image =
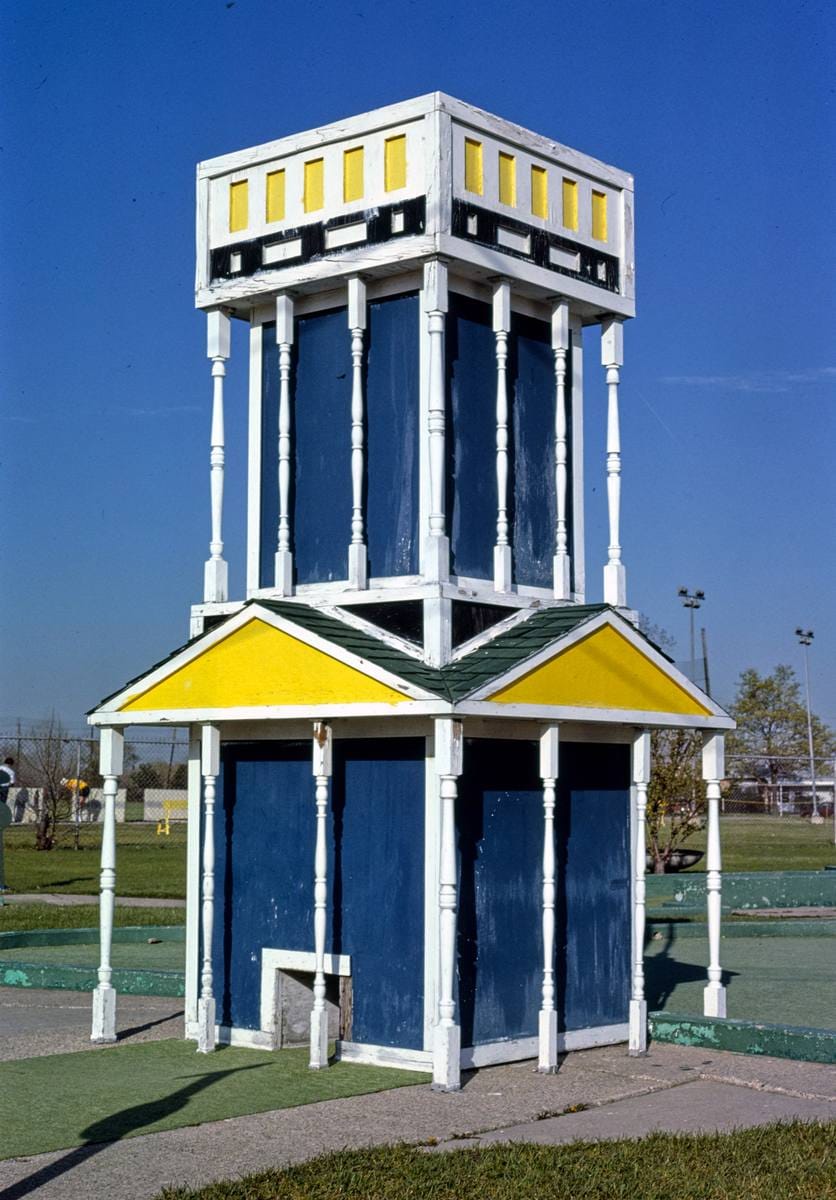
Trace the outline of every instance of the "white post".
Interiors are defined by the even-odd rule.
[[[314,876],[314,923],[315,957],[314,999],[311,1017],[310,1044],[310,1069],[328,1068],[328,1016],[326,1006],[325,954],[327,911],[327,812],[329,780],[332,774],[332,731],[330,725],[318,721],[314,725],[312,771],[315,779],[316,829]]]
[[[200,984],[201,866],[201,794],[202,788],[200,727],[192,726],[190,730],[187,784],[186,909],[185,958],[185,1015],[186,1037],[196,1037]]]
[[[555,1004],[555,905],[556,901],[555,860],[555,825],[556,783],[559,772],[559,727],[553,724],[542,734],[540,740],[540,772],[543,788],[544,823],[542,905],[543,960],[542,1004],[539,1016],[539,1041],[538,1070],[542,1073],[555,1073],[557,1066],[557,1014]]]
[[[719,806],[722,780],[724,776],[724,734],[707,734],[704,739],[703,752],[703,777],[706,783],[708,807],[707,842],[707,915],[709,950],[708,983],[704,990],[704,1015],[715,1017],[726,1017],[726,990],[722,983],[722,972],[720,963],[721,909],[722,875]]]
[[[277,550],[275,556],[275,586],[280,596],[291,596],[293,588],[293,563],[291,547],[289,510],[291,460],[291,407],[290,392],[291,354],[294,337],[294,303],[292,298],[284,293],[276,297],[276,338],[278,349],[280,382],[278,428],[278,478],[279,512]]]
[[[455,1019],[454,981],[455,975],[457,909],[457,883],[455,807],[458,789],[457,780],[462,771],[462,723],[445,718],[434,721],[436,767],[440,782],[441,824],[438,913],[439,931],[439,987],[438,1016],[433,1035],[433,1090],[456,1091],[460,1086],[461,1030]]]
[[[215,859],[214,816],[217,778],[220,770],[220,735],[217,726],[206,725],[201,728],[201,772],[203,776],[203,814],[204,824],[202,874],[202,956],[201,989],[198,1007],[198,1051],[204,1053],[214,1051],[216,1044],[215,1001],[213,991],[212,951],[214,919],[214,873]]]
[[[437,581],[446,581],[449,575],[449,543],[445,530],[446,408],[445,359],[444,337],[445,315],[448,309],[447,265],[435,258],[424,265],[423,305],[426,314],[429,346],[428,393],[428,421],[430,501],[428,523],[429,527],[424,546],[424,572],[426,578]]]
[[[509,457],[508,451],[509,437],[508,428],[509,412],[507,377],[508,339],[511,327],[510,284],[501,279],[493,287],[493,329],[495,334],[497,374],[496,405],[496,460],[497,506],[496,542],[494,550],[494,586],[498,592],[510,592],[512,585],[512,549],[509,537],[508,499]]]
[[[111,950],[115,903],[116,863],[116,814],[115,809],[118,780],[123,768],[123,733],[113,728],[102,728],[100,742],[100,772],[103,777],[103,820],[100,883],[100,961],[97,986],[93,992],[92,1026],[91,1039],[94,1043],[116,1041],[116,992],[112,985]]]
[[[349,586],[362,590],[367,587],[367,549],[365,541],[363,502],[364,456],[364,409],[363,376],[364,336],[367,324],[366,283],[357,277],[348,279],[348,322],[351,338],[352,372],[351,436],[352,511],[348,569]]]
[[[210,460],[211,525],[210,556],[205,565],[204,580],[204,601],[221,601],[228,600],[228,568],[223,556],[222,524],[225,452],[223,385],[225,374],[225,364],[230,355],[230,318],[219,310],[213,310],[207,313],[207,355],[212,362],[213,396]]]
[[[553,563],[554,595],[556,599],[571,600],[571,566],[568,544],[567,496],[568,492],[568,432],[566,391],[567,355],[570,343],[569,306],[565,300],[558,300],[552,309],[552,346],[554,357],[555,383],[555,459],[556,511],[555,551]]]
[[[643,730],[634,739],[632,749],[633,782],[635,790],[635,816],[633,855],[633,894],[632,983],[629,1010],[629,1029],[628,1054],[638,1056],[647,1052],[647,1009],[644,984],[644,947],[646,908],[645,904],[646,836],[646,812],[651,763],[651,736],[649,730]]]
[[[621,451],[618,400],[619,369],[623,364],[623,325],[617,317],[603,320],[601,342],[602,364],[605,368],[608,391],[607,442],[606,450],[609,527],[608,561],[604,569],[604,601],[616,607],[626,607],[626,571],[621,559],[620,530]]]

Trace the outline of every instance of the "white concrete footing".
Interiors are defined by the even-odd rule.
[[[629,1021],[628,1052],[630,1056],[639,1056],[647,1053],[647,1004],[645,1000],[639,1000],[631,999],[629,1006]]]
[[[198,1041],[197,1050],[201,1053],[209,1053],[214,1051],[216,1047],[216,1008],[214,998],[201,997],[198,1004]]]
[[[558,1043],[557,1032],[557,1013],[553,1010],[541,1010],[539,1014],[538,1045],[539,1043],[538,1065],[537,1070],[542,1073],[550,1074],[555,1072],[557,1068]]]
[[[328,1068],[328,1014],[325,1009],[312,1011],[311,1016],[310,1058],[309,1067],[314,1070]]]
[[[721,984],[710,982],[704,989],[704,1015],[709,1017],[726,1018],[727,1014],[726,1005],[726,988]]]
[[[116,1041],[116,990],[110,985],[99,984],[93,991],[92,1024],[91,1041],[95,1043],[110,1043]]]
[[[461,1083],[460,1075],[461,1041],[460,1027],[454,1024],[448,1025],[437,1024],[433,1031],[433,1076],[432,1089],[439,1091],[456,1091],[460,1089]]]

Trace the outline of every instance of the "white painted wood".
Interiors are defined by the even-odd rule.
[[[497,501],[496,541],[494,549],[494,586],[498,592],[510,592],[512,588],[512,548],[509,536],[508,490],[509,470],[509,405],[507,376],[508,342],[511,324],[511,289],[507,280],[500,280],[493,287],[493,328],[495,336],[496,371],[497,380],[496,393],[496,467]]]
[[[200,813],[201,791],[201,744],[199,730],[192,728],[190,732],[187,782],[186,913],[185,970],[185,1019],[187,1029],[198,1022],[200,959],[201,888],[200,867],[200,840],[201,826]]]
[[[276,339],[278,348],[280,389],[279,393],[278,448],[278,476],[279,514],[275,563],[275,587],[280,596],[290,596],[293,591],[293,562],[290,527],[291,438],[291,359],[294,336],[294,300],[287,293],[276,296]]]
[[[461,1068],[465,1070],[537,1058],[538,1052],[538,1036],[525,1038],[504,1039],[463,1048],[461,1052]],[[613,1045],[628,1040],[628,1023],[561,1032],[557,1038],[557,1054],[608,1045]]]
[[[328,1067],[328,1016],[326,1008],[325,947],[327,912],[327,813],[329,782],[332,772],[332,735],[330,725],[320,722],[315,724],[312,748],[312,769],[315,780],[316,826],[316,837],[314,871],[314,924],[315,958],[314,998],[311,1017],[310,1058],[309,1065],[311,1069],[324,1069]]]
[[[567,498],[568,492],[568,455],[566,385],[567,359],[570,335],[568,302],[561,299],[555,303],[552,313],[552,346],[554,357],[555,381],[555,452],[556,517],[555,552],[553,565],[554,595],[556,599],[571,600],[571,566],[568,544]]]
[[[427,432],[430,487],[429,524],[424,550],[424,574],[428,579],[445,580],[449,577],[449,541],[446,535],[445,494],[446,399],[444,334],[445,330],[445,315],[448,308],[447,265],[436,258],[427,263],[424,270],[423,308],[426,314],[429,343],[428,384],[428,423]]]
[[[457,779],[462,769],[462,726],[458,721],[437,720],[434,729],[435,760],[440,783],[441,831],[438,904],[439,978],[438,1013],[433,1042],[433,1088],[451,1092],[460,1088],[460,1027],[455,1021],[454,981],[455,977],[456,945],[457,885],[455,807],[457,795]]]
[[[707,832],[706,881],[707,917],[709,950],[708,983],[704,990],[704,1015],[714,1017],[726,1017],[726,990],[722,982],[722,971],[720,962],[722,872],[720,826],[720,802],[722,777],[724,770],[724,736],[719,734],[705,735],[703,747],[703,777],[706,783],[708,807]]]
[[[555,724],[542,733],[540,740],[540,772],[543,786],[544,832],[542,860],[542,911],[543,967],[542,1000],[539,1018],[538,1072],[553,1073],[557,1066],[557,1015],[555,1005],[555,904],[556,900],[554,823],[559,756],[559,729]]]
[[[645,883],[646,837],[646,814],[648,786],[650,781],[651,746],[649,730],[643,730],[635,738],[632,749],[632,770],[635,793],[635,816],[633,831],[632,864],[633,884],[632,978],[629,1017],[629,1053],[633,1056],[643,1054],[647,1051],[647,1009],[644,986]]]
[[[341,1061],[379,1066],[390,1066],[405,1070],[413,1070],[419,1072],[426,1072],[431,1069],[432,1057],[429,1052],[368,1044],[338,1041],[336,1045],[336,1058]]]
[[[124,741],[122,733],[113,728],[103,728],[100,740],[100,771],[103,777],[103,820],[100,871],[100,960],[97,985],[93,992],[91,1040],[97,1043],[114,1042],[116,1038],[116,991],[112,985],[111,953],[115,903],[116,869],[116,797],[118,789],[118,780],[123,768]]]
[[[214,1032],[216,1045],[226,1045],[234,1047],[262,1050],[275,1050],[273,1035],[262,1031],[216,1024]]]
[[[228,568],[223,556],[222,527],[225,457],[224,412],[223,383],[225,374],[225,365],[230,353],[230,318],[224,313],[217,309],[207,312],[207,354],[212,363],[213,399],[210,447],[211,538],[209,548],[210,556],[205,565],[204,576],[204,601],[226,601],[228,597]]]
[[[572,408],[571,441],[572,533],[572,599],[579,604],[585,603],[585,505],[584,478],[584,415],[583,392],[583,330],[579,317],[570,317],[570,329],[572,352],[572,381],[571,400]]]
[[[278,1031],[276,1019],[278,1010],[279,971],[288,971],[314,973],[317,968],[315,952],[299,951],[269,948],[263,948],[261,963],[260,1005],[260,1030],[272,1038],[273,1049],[278,1045]],[[351,961],[348,955],[324,954],[323,959],[324,974],[346,977],[351,976]]]
[[[604,570],[604,601],[616,607],[626,607],[626,573],[622,558],[620,539],[621,450],[618,400],[619,368],[623,363],[623,332],[621,320],[608,319],[602,322],[601,348],[602,364],[606,369],[606,378],[608,393],[606,459],[609,531],[608,560]]]
[[[425,741],[424,907],[424,934],[423,1047],[431,1056],[438,1008],[440,951],[439,942],[438,899],[440,883],[441,827],[440,784],[436,767],[434,740],[431,727]]]
[[[202,953],[201,988],[198,1006],[198,1052],[207,1053],[216,1049],[215,1002],[213,988],[212,950],[214,922],[214,881],[215,859],[214,816],[217,777],[220,770],[220,736],[217,726],[204,725],[201,730],[201,773],[203,777],[203,843],[202,866]]]
[[[256,593],[260,585],[261,555],[261,490],[263,485],[262,474],[262,411],[264,400],[262,393],[263,328],[261,323],[251,323],[249,338],[248,423],[247,526],[246,591],[247,599]]]
[[[364,406],[363,383],[364,337],[367,324],[366,284],[358,277],[351,277],[348,282],[348,320],[351,337],[352,379],[351,420],[351,459],[352,493],[351,539],[349,547],[349,584],[358,589],[366,588],[368,581],[367,552],[365,541],[363,502],[364,464]]]

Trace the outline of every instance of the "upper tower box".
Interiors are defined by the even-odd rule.
[[[634,316],[633,179],[625,172],[438,92],[425,96],[202,163],[198,170],[197,305],[202,308],[223,304],[237,309],[281,287],[303,287],[360,270],[376,272],[419,262],[436,253],[456,260],[466,275],[486,279],[502,272],[515,280],[523,294],[541,295],[544,290],[568,296],[586,320],[603,313]]]

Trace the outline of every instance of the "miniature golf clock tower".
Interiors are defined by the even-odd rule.
[[[97,707],[90,721],[102,726],[103,770],[111,797],[119,774],[123,725],[185,724],[191,732],[186,1032],[206,1052],[220,1040],[274,1048],[291,1042],[290,987],[309,989],[310,1066],[326,1068],[332,1041],[339,1057],[432,1070],[436,1088],[457,1088],[461,1068],[534,1056],[544,1072],[555,1069],[557,1050],[623,1040],[643,1051],[644,822],[651,727],[684,726],[705,730],[705,775],[715,824],[726,715],[634,628],[621,549],[619,397],[624,321],[634,315],[633,184],[628,174],[443,94],[435,93],[200,164],[197,179],[197,306],[206,312],[214,396],[210,431],[211,533],[202,601],[193,605],[189,643]],[[224,547],[224,388],[233,319],[249,325],[249,436],[246,595],[230,597]],[[586,468],[608,484],[609,538],[587,572],[584,538],[583,378],[601,370],[608,390],[606,461]],[[115,866],[111,848],[103,857],[103,955],[94,1009],[94,1038],[114,1037],[116,1015],[108,952]],[[717,1016],[726,1006],[719,971],[719,845],[709,841],[712,952],[705,1006]],[[587,600],[587,576],[603,602]]]

